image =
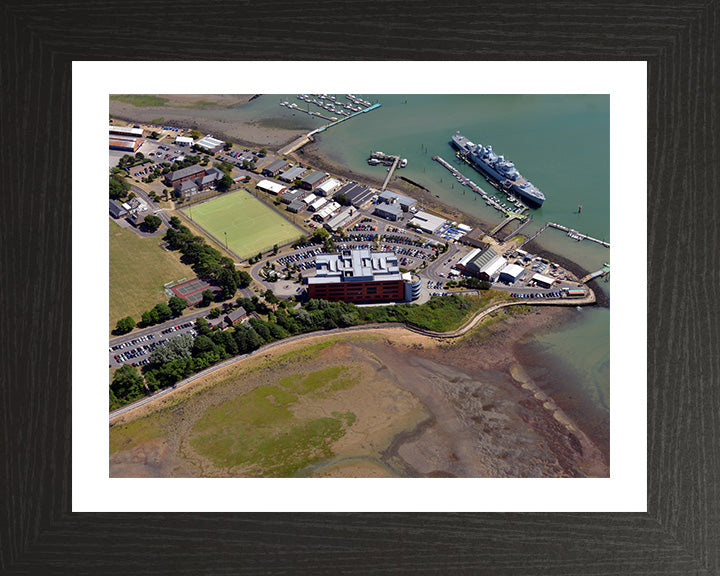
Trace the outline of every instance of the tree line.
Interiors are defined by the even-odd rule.
[[[234,296],[238,288],[244,288],[250,285],[252,278],[246,271],[236,270],[235,265],[232,259],[223,255],[213,247],[208,245],[202,237],[196,236],[177,217],[173,217],[169,220],[171,225],[164,237],[170,249],[180,251],[183,255],[182,260],[191,266],[198,276],[221,288],[221,292],[216,299],[220,301],[228,300]]]

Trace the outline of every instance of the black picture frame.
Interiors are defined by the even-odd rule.
[[[449,3],[369,1],[362,4],[265,2],[261,3],[126,2],[80,3],[7,0],[0,7],[0,160],[3,176],[1,295],[5,304],[0,387],[0,574],[473,574],[704,575],[720,573],[720,440],[717,266],[720,133],[719,2],[555,2]],[[172,60],[646,60],[648,68],[648,512],[631,514],[338,514],[92,514],[71,512],[71,233],[82,222],[71,222],[71,66],[73,60],[147,60]],[[512,79],[487,78],[488,83],[505,82],[511,92]]]

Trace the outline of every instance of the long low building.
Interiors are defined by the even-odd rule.
[[[297,179],[299,179],[306,173],[306,169],[300,166],[294,166],[281,173],[278,177],[279,180],[290,183]]]
[[[308,190],[313,190],[328,179],[329,179],[329,174],[319,171],[313,171],[308,175],[303,178],[300,183],[300,186]]]
[[[340,185],[339,181],[333,178],[330,178],[315,188],[315,192],[320,195],[325,196],[330,196],[335,189]]]
[[[134,138],[142,138],[144,134],[144,130],[141,128],[136,128],[128,126],[109,126],[109,135],[115,135],[124,136]]]
[[[309,298],[362,303],[387,302],[399,302],[405,299],[405,283],[399,268],[397,255],[390,252],[371,252],[368,248],[359,250],[347,250],[334,254],[321,254],[316,257],[316,276],[307,279]]]
[[[556,281],[552,278],[537,273],[530,279],[538,285],[543,287],[548,288],[552,287],[555,282]]]
[[[207,174],[206,168],[198,164],[197,164],[166,174],[165,181],[167,185],[173,187],[188,179],[193,179],[202,177]]]
[[[337,191],[335,195],[336,200],[339,196],[343,195],[349,204],[357,208],[362,208],[369,205],[374,195],[373,191],[370,187],[354,182],[350,182]]]
[[[289,162],[285,160],[281,159],[277,159],[272,162],[266,166],[262,169],[262,174],[264,175],[273,177],[290,166]]]
[[[398,193],[387,190],[379,194],[378,201],[387,204],[398,204],[404,212],[407,212],[417,205],[417,201],[414,199]]]
[[[287,190],[287,187],[269,180],[262,180],[257,184],[257,188],[264,191],[274,195],[278,195],[281,194]]]
[[[416,213],[414,217],[410,220],[409,224],[418,228],[426,233],[435,234],[441,227],[447,223],[447,220],[441,217],[430,214],[426,212],[421,211]]]
[[[125,138],[114,136],[110,136],[109,141],[109,149],[114,150],[118,150],[131,152],[135,152],[139,149],[142,144],[142,140],[139,138]]]
[[[345,228],[353,219],[357,217],[358,211],[352,205],[341,210],[323,225],[327,230],[334,233],[341,227]]]
[[[193,138],[191,137],[177,136],[174,142],[174,143],[181,146],[192,146],[194,142]]]

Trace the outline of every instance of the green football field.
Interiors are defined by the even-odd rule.
[[[185,214],[209,232],[220,242],[224,244],[227,236],[228,247],[244,259],[255,255],[259,252],[271,249],[274,244],[282,245],[300,236],[301,232],[293,225],[246,191],[237,191],[183,210]]]

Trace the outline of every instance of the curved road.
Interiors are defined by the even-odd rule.
[[[256,355],[261,354],[279,345],[312,337],[334,334],[351,331],[386,329],[402,327],[412,332],[430,337],[446,339],[458,338],[466,334],[476,326],[486,316],[504,307],[520,305],[561,305],[570,306],[589,305],[595,303],[595,295],[591,289],[589,295],[582,299],[550,299],[528,302],[522,300],[501,302],[480,310],[462,326],[455,331],[442,333],[408,326],[403,323],[375,324],[306,333],[294,336],[265,345],[250,353],[231,358],[178,382],[171,387],[164,389],[124,407],[114,411],[109,414],[110,421],[130,411],[160,398],[179,388],[222,368]]]

